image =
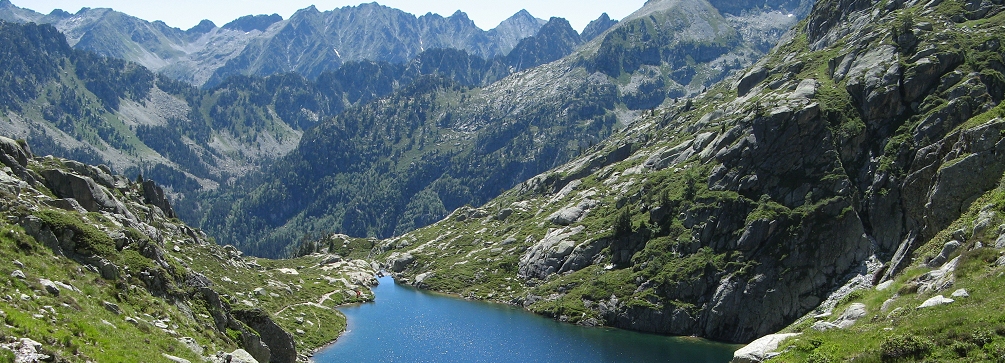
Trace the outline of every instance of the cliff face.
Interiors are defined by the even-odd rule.
[[[568,164],[535,177],[480,208],[460,210],[438,224],[382,243],[388,263],[415,285],[481,298],[507,301],[559,319],[586,324],[604,324],[651,332],[700,336],[742,343],[776,331],[810,313],[828,313],[847,292],[894,278],[916,257],[916,250],[952,224],[978,198],[998,184],[1005,167],[1001,129],[1005,127],[1000,104],[1005,89],[1000,2],[909,2],[823,1],[769,55],[739,76],[716,85],[695,99],[663,106]]]
[[[160,187],[151,181],[131,181],[112,173],[106,168],[53,157],[34,157],[25,144],[0,136],[0,207],[2,234],[0,238],[0,257],[9,262],[0,269],[7,283],[0,287],[0,315],[4,320],[2,349],[18,350],[17,361],[64,361],[70,358],[98,361],[203,360],[221,362],[246,354],[260,362],[293,362],[307,359],[305,354],[335,339],[345,327],[344,318],[331,308],[338,304],[372,299],[372,295],[356,293],[375,283],[369,263],[343,260],[334,255],[316,255],[286,262],[246,258],[232,246],[218,247],[209,237],[177,220]],[[331,328],[323,332],[299,330],[306,314],[322,317]],[[305,289],[301,278],[328,281]],[[165,357],[151,357],[151,346]]]

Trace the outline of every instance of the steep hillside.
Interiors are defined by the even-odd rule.
[[[840,362],[866,351],[865,361],[876,361],[892,347],[884,361],[961,354],[984,354],[977,347],[996,350],[1002,340],[996,297],[998,238],[998,190],[1005,168],[1002,137],[1005,70],[1002,53],[1002,4],[989,2],[926,1],[884,2],[818,1],[809,16],[765,58],[741,74],[688,101],[667,102],[567,164],[530,179],[481,207],[462,207],[439,223],[383,242],[379,250],[387,266],[418,287],[511,303],[565,321],[679,335],[695,335],[724,341],[747,342],[790,326],[791,332],[840,327],[796,342],[790,360],[808,359],[814,348]],[[914,306],[948,288],[955,277],[976,298],[945,308],[915,311]],[[990,332],[958,349],[939,346],[940,342]],[[867,312],[839,314],[835,307],[862,301]],[[901,315],[875,310],[891,296]],[[894,285],[881,292],[857,292],[888,280]],[[881,316],[855,326],[854,319],[876,315]],[[933,335],[923,342],[901,337]],[[621,61],[622,71],[634,63]]]
[[[639,114],[683,96],[695,94],[738,68],[753,63],[762,53],[729,21],[703,0],[674,1],[653,1],[628,21],[621,22],[561,59],[516,73],[482,87],[472,88],[429,77],[377,102],[353,108],[307,132],[296,150],[260,176],[202,198],[203,220],[198,224],[220,238],[256,255],[275,256],[290,252],[304,235],[344,233],[357,237],[391,237],[434,222],[459,206],[484,203],[509,188],[541,172],[564,163],[633,120]],[[572,49],[582,39],[561,19],[553,19],[536,36],[522,40],[504,60],[512,68],[527,66],[519,62],[552,60],[564,50]],[[470,64],[472,70],[499,67],[458,58],[461,64]],[[476,72],[457,72],[465,79],[485,79]],[[758,9],[750,9],[751,19],[764,14]],[[779,33],[765,32],[767,38]]]
[[[285,362],[306,361],[312,351],[335,339],[345,328],[345,318],[332,308],[340,304],[373,299],[368,287],[376,282],[368,262],[343,260],[337,255],[321,255],[278,261],[243,257],[233,246],[218,246],[202,232],[177,221],[162,189],[150,180],[130,180],[110,173],[105,166],[96,167],[65,159],[33,156],[24,143],[0,136],[0,215],[0,258],[6,261],[0,269],[5,282],[0,287],[0,360],[14,362],[170,362],[193,361],[228,362],[250,357],[259,362]]]
[[[27,139],[39,152],[75,158],[95,164],[105,164],[118,171],[135,176],[142,172],[167,184],[177,194],[214,186],[240,175],[264,160],[286,154],[299,139],[300,130],[313,124],[309,114],[327,112],[319,105],[298,105],[295,110],[282,104],[299,95],[277,91],[284,85],[301,85],[309,83],[296,77],[274,78],[268,95],[252,98],[238,96],[255,90],[242,84],[205,91],[156,75],[139,65],[71,49],[63,36],[49,25],[1,23],[0,41],[6,45],[0,59],[4,64],[2,108],[0,128],[6,135]]]

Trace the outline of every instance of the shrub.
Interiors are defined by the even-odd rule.
[[[883,362],[894,362],[906,358],[920,359],[927,355],[932,349],[932,343],[928,341],[918,337],[906,335],[896,335],[886,339],[881,345],[881,357]]]
[[[614,221],[613,226],[614,235],[617,237],[626,235],[631,233],[633,229],[631,218],[631,214],[627,206],[621,209],[618,214]]]

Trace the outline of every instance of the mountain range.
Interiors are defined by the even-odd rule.
[[[9,135],[28,139],[38,151],[108,165],[127,174],[142,173],[166,184],[181,217],[254,254],[277,256],[290,251],[301,237],[313,233],[341,232],[386,237],[431,223],[460,205],[483,202],[526,178],[559,164],[629,122],[643,110],[700,92],[732,71],[754,62],[767,48],[764,40],[780,36],[796,19],[787,9],[754,7],[742,16],[722,15],[706,1],[653,1],[621,23],[602,17],[590,25],[584,38],[559,17],[531,27],[529,15],[522,11],[492,34],[515,34],[536,26],[537,34],[518,40],[507,54],[487,59],[463,50],[438,48],[425,50],[404,63],[369,60],[354,61],[312,77],[298,73],[279,73],[264,77],[237,75],[203,90],[173,79],[163,68],[160,75],[126,62],[117,66],[131,69],[142,81],[90,79],[79,69],[73,73],[85,80],[69,80],[60,99],[94,100],[75,104],[61,129],[57,115],[38,115],[13,109],[5,128]],[[325,12],[306,9],[287,20],[271,23],[263,34],[284,34],[314,45],[332,41],[333,35],[304,30],[300,35],[290,29],[314,26],[369,9],[408,28],[417,18],[372,3]],[[346,177],[367,169],[374,182],[346,184],[336,200],[325,197],[337,192],[310,181]],[[277,17],[245,17],[209,33],[256,32]],[[410,112],[410,126],[372,126],[372,114]],[[153,29],[159,26],[107,10],[82,9],[77,15],[100,20],[99,14]],[[329,132],[310,135],[311,142],[298,148],[303,133],[322,123],[318,130],[342,124],[366,134]],[[397,164],[428,168],[432,173],[415,182],[401,169],[384,168],[389,156]],[[97,38],[110,49],[138,49],[130,38],[111,35]],[[64,109],[47,98],[25,97],[19,110],[42,108]],[[83,128],[72,124],[83,113],[101,130],[82,143]],[[260,59],[270,53],[267,36],[240,51]],[[369,211],[345,217],[353,204],[390,206],[382,216]],[[7,4],[0,5],[2,17],[26,20],[33,13]],[[332,153],[356,153],[339,145],[355,145],[360,152],[351,166]],[[85,39],[96,26],[73,28],[68,39]],[[399,40],[374,40],[366,45],[401,49]],[[298,56],[304,64],[332,64],[316,56]],[[390,147],[409,158],[368,153]],[[276,198],[302,200],[305,192],[316,197],[311,206]],[[72,59],[98,59],[77,48]],[[370,102],[384,97],[399,97],[401,103]],[[458,87],[444,84],[443,79],[470,90],[444,92]],[[278,193],[277,183],[300,194]],[[416,104],[411,100],[421,96],[437,102]],[[366,183],[381,192],[369,193],[359,188]],[[44,17],[72,19],[59,11]],[[477,181],[474,189],[454,186]],[[114,88],[127,85],[135,89],[129,93]],[[210,29],[205,23],[191,32]],[[369,29],[366,34],[391,34]],[[378,122],[398,122],[395,116]],[[462,13],[448,19],[461,20]]]
[[[1005,352],[1001,291],[1005,269],[1005,105],[1005,4],[996,0],[865,0],[767,1],[652,0],[620,22],[602,16],[579,34],[562,18],[524,22],[538,28],[508,48],[412,48],[414,36],[437,24],[469,24],[464,15],[413,17],[372,3],[323,12],[308,7],[293,17],[249,16],[219,28],[207,22],[185,32],[254,34],[230,44],[232,57],[206,76],[209,86],[152,71],[130,57],[155,51],[160,41],[147,42],[143,52],[108,57],[82,48],[81,43],[136,50],[114,29],[60,33],[60,27],[27,22],[35,13],[0,2],[0,34],[0,133],[20,139],[0,138],[1,249],[6,260],[1,333],[43,340],[53,354],[118,361],[140,348],[137,341],[86,340],[87,336],[143,334],[166,355],[225,361],[246,353],[258,360],[288,362],[334,338],[330,335],[296,331],[310,313],[344,326],[329,304],[368,298],[357,291],[378,267],[390,271],[398,282],[469,298],[515,305],[564,322],[749,344],[736,352],[734,362],[787,361],[998,361]],[[325,26],[351,30],[365,12],[378,26],[354,37],[401,59],[342,60],[312,46],[337,44],[343,33],[318,31]],[[457,46],[492,33],[473,31],[437,40]],[[126,14],[85,9],[77,14],[126,19]],[[292,53],[274,51],[275,40],[297,45]],[[234,352],[207,358],[204,345]],[[282,63],[284,55],[304,55],[303,61]],[[244,256],[298,256],[287,261]],[[390,29],[411,29],[403,39]],[[77,16],[55,11],[51,19]]]
[[[207,20],[187,30],[170,27],[159,21],[150,22],[105,8],[83,8],[73,14],[57,9],[47,15],[14,6],[9,0],[0,1],[0,21],[50,23],[65,34],[71,46],[103,55],[136,62],[153,71],[198,86],[215,86],[231,75],[263,76],[294,72],[313,79],[325,71],[335,70],[345,62],[369,60],[403,64],[426,49],[444,48],[461,50],[486,59],[507,54],[520,40],[535,34],[546,23],[524,11],[518,12],[489,31],[480,30],[462,11],[445,18],[435,14],[427,14],[419,17],[374,3],[350,6],[322,12],[313,7],[302,9],[286,20],[275,14],[242,17],[220,27]]]

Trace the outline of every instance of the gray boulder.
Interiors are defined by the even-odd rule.
[[[11,277],[19,279],[26,279],[26,277],[22,270],[15,270],[11,273]]]
[[[948,261],[950,256],[958,249],[963,245],[960,242],[955,240],[951,240],[945,244],[939,255],[933,258],[928,264],[931,268],[939,268]]]
[[[768,74],[768,70],[761,66],[752,69],[742,76],[738,82],[736,87],[738,95],[742,97],[748,93],[755,85],[767,78]]]
[[[9,344],[3,344],[4,347],[14,352],[14,362],[22,363],[39,362],[47,361],[52,357],[41,353],[42,348],[42,344],[29,338],[22,338]]]
[[[46,279],[40,279],[39,282],[47,292],[54,296],[59,296],[60,292],[60,291],[59,287],[50,280]]]
[[[597,205],[597,201],[586,199],[574,206],[570,206],[559,210],[552,214],[547,219],[552,223],[563,226],[567,226],[580,220],[585,216],[588,211]]]
[[[33,157],[26,145],[24,147],[16,141],[6,137],[0,136],[0,164],[10,167],[14,175],[31,184],[37,184],[32,172],[27,168],[28,160]]]
[[[102,303],[104,308],[109,311],[117,315],[121,315],[122,311],[120,307],[116,304],[107,301],[103,301]]]
[[[852,303],[833,324],[843,329],[852,326],[858,320],[866,316],[867,313],[865,304],[859,303]]]
[[[177,363],[191,363],[189,360],[164,353],[162,353],[162,356],[166,359],[172,362]]]
[[[88,211],[82,207],[79,202],[72,198],[62,198],[46,201],[44,201],[45,204],[55,208],[71,211],[75,211],[81,213],[85,213]]]

